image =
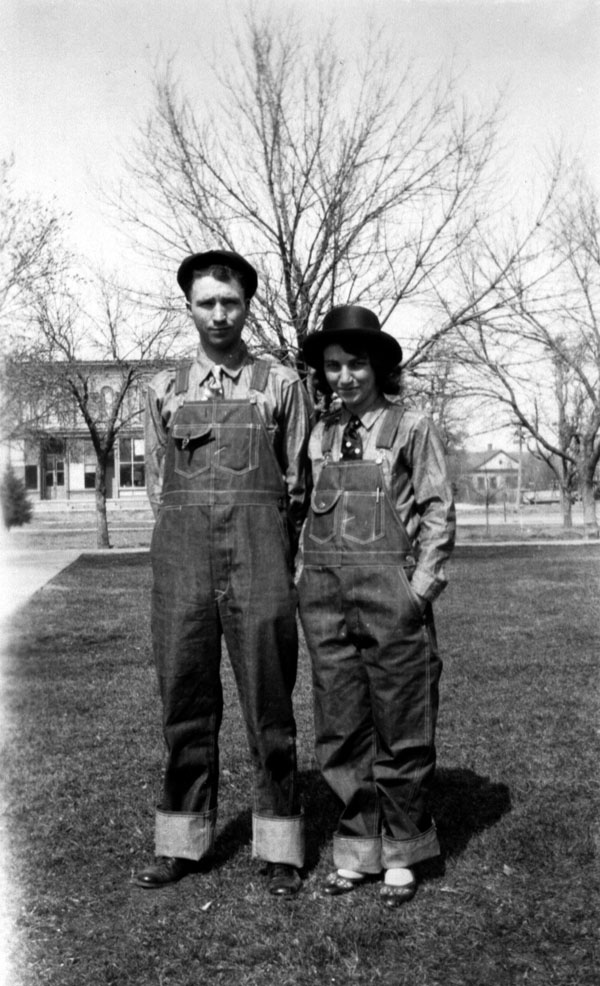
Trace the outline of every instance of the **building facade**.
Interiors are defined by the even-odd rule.
[[[75,399],[70,402],[49,399],[52,387],[43,399],[23,401],[19,415],[21,424],[9,440],[3,443],[2,468],[10,464],[16,475],[23,479],[31,502],[69,501],[94,502],[97,458],[88,427]],[[146,498],[143,418],[146,384],[158,368],[153,362],[146,365],[137,363],[129,381],[118,419],[118,434],[108,461],[106,474],[107,500]],[[124,367],[110,362],[78,363],[77,370],[82,386],[86,388],[92,416],[100,431],[108,424],[116,400],[124,389]]]

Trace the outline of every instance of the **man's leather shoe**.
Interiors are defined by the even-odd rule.
[[[149,889],[156,889],[178,881],[191,872],[195,866],[194,861],[188,859],[176,857],[158,857],[153,864],[139,871],[133,878],[133,884]]]
[[[270,863],[267,868],[268,884],[268,889],[269,893],[275,896],[294,896],[300,890],[302,883],[300,876],[296,868],[290,864]]]

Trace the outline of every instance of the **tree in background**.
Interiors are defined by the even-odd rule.
[[[41,279],[32,286],[29,299],[30,324],[24,336],[14,341],[5,365],[5,393],[11,411],[3,416],[14,423],[10,438],[34,436],[38,439],[55,434],[57,425],[76,434],[86,430],[92,443],[96,457],[95,490],[98,547],[110,547],[106,505],[108,464],[119,436],[140,421],[144,408],[143,393],[145,379],[164,364],[174,340],[170,315],[159,317],[144,310],[113,280],[97,274],[93,280],[79,281],[73,276],[54,283],[50,291]],[[102,370],[107,360],[111,365],[111,387],[102,391]]]
[[[61,247],[62,219],[49,208],[31,197],[19,195],[15,187],[14,174],[14,163],[12,159],[2,159],[0,163],[0,315],[4,322],[13,321],[19,316],[29,286],[35,279],[42,278],[47,283],[59,274],[65,262],[65,254]]]
[[[530,436],[537,455],[552,469],[561,488],[565,526],[571,526],[571,506],[576,492],[581,496],[586,533],[597,536],[598,530],[595,501],[595,476],[600,456],[600,219],[598,198],[584,174],[571,174],[567,192],[563,195],[545,226],[540,229],[538,246],[514,265],[499,287],[502,317],[494,321],[484,316],[461,334],[465,345],[464,360],[473,376],[472,390],[496,402]]]
[[[461,99],[454,81],[440,75],[422,82],[413,64],[399,58],[379,35],[366,40],[359,60],[339,51],[332,32],[307,42],[297,24],[248,15],[233,57],[224,55],[217,72],[218,96],[208,100],[205,90],[186,96],[170,62],[157,76],[154,107],[125,165],[130,178],[118,198],[121,218],[131,223],[138,242],[145,240],[156,265],[176,267],[183,254],[217,246],[235,249],[252,259],[261,276],[249,323],[254,344],[294,364],[302,341],[333,303],[364,302],[376,309],[389,330],[399,323],[413,397],[427,402],[433,388],[426,378],[437,372],[439,348],[447,350],[454,331],[498,303],[496,287],[524,246],[518,243],[500,270],[494,263],[474,294],[456,290],[460,280],[452,275],[464,252],[495,255],[489,243],[498,220],[490,204],[498,209],[497,178],[493,170],[498,113],[496,108],[475,112]],[[418,325],[409,329],[408,312],[421,305]]]

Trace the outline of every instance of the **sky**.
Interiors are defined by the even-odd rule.
[[[58,208],[72,213],[71,234],[78,249],[91,253],[114,240],[100,207],[98,187],[110,183],[119,171],[121,154],[126,151],[151,107],[152,73],[158,58],[173,55],[184,77],[211,94],[210,64],[230,45],[246,6],[243,0],[42,0],[4,0],[0,5],[0,83],[2,94],[0,117],[0,157],[15,155],[15,174],[22,189],[45,200],[54,198]],[[311,31],[331,18],[338,41],[349,49],[361,42],[369,18],[382,26],[386,38],[398,43],[427,72],[453,62],[469,99],[487,99],[505,87],[507,119],[504,132],[520,164],[520,180],[527,184],[539,158],[554,143],[563,140],[571,153],[579,155],[600,187],[600,4],[586,0],[373,0],[369,2],[350,0],[278,0],[274,9],[289,8]],[[266,0],[256,0],[259,9],[270,7]]]
[[[100,200],[99,188],[112,187],[120,174],[121,160],[152,107],[152,82],[155,65],[171,56],[188,92],[201,92],[208,102],[213,94],[211,65],[223,64],[248,5],[241,0],[0,0],[0,158],[15,155],[14,173],[23,192],[55,203],[57,210],[70,213],[69,246],[110,270],[133,271],[132,254],[125,252]],[[397,47],[400,57],[411,57],[426,76],[451,64],[470,103],[489,102],[503,90],[505,121],[502,132],[515,195],[531,202],[530,191],[553,147],[562,142],[568,153],[583,163],[600,193],[600,0],[271,0],[253,0],[259,12],[272,10],[296,16],[310,35],[330,22],[345,58],[352,59],[363,44],[369,21],[381,27],[386,41]],[[419,314],[404,311],[402,316],[417,323]]]

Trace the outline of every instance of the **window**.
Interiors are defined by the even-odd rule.
[[[63,457],[53,453],[48,453],[46,456],[45,482],[46,488],[57,487],[64,487],[65,483],[65,465]]]
[[[25,486],[27,490],[38,490],[38,465],[25,465]]]
[[[86,442],[84,448],[84,453],[83,457],[84,461],[84,489],[95,489],[96,459],[95,451],[91,442]]]
[[[119,444],[120,470],[120,488],[143,488],[145,484],[144,445],[143,439],[121,438]]]
[[[100,397],[101,405],[101,414],[103,418],[108,418],[112,412],[113,407],[115,400],[115,393],[110,386],[104,386],[101,391]]]

